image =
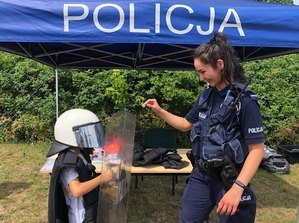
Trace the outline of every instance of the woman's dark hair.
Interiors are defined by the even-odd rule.
[[[230,83],[238,82],[242,83],[246,82],[246,78],[244,74],[244,71],[240,63],[240,61],[236,54],[235,50],[233,48],[229,43],[227,35],[221,32],[215,32],[213,38],[211,38],[209,42],[202,44],[196,48],[193,55],[193,59],[200,59],[201,62],[205,64],[210,64],[213,68],[217,68],[217,61],[221,58],[224,62],[224,66],[222,70],[222,80],[226,80]]]

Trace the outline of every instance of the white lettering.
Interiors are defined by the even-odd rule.
[[[151,31],[148,29],[135,29],[134,25],[135,23],[135,15],[134,4],[132,3],[130,3],[130,32],[139,33],[148,33]]]
[[[93,18],[95,26],[101,31],[108,33],[116,32],[117,31],[121,29],[124,23],[125,19],[125,14],[122,8],[119,6],[115,4],[114,4],[106,3],[108,4],[103,4],[96,7],[93,14]],[[118,25],[113,28],[106,28],[101,25],[100,25],[98,17],[99,17],[99,11],[105,7],[114,7],[119,13],[119,20]]]
[[[250,201],[251,200],[251,196],[249,195],[245,195],[241,197],[241,201]]]
[[[194,29],[196,29],[197,33],[201,35],[209,35],[215,31],[216,11],[214,7],[209,7],[209,18],[202,21],[197,18],[194,19],[194,16],[200,17],[200,13],[195,14],[194,10],[190,6],[182,4],[175,4],[165,9],[161,10],[161,3],[155,3],[153,10],[155,10],[151,16],[144,17],[144,24],[153,24],[154,26],[139,28],[136,27],[136,20],[135,3],[128,3],[130,8],[126,11],[119,5],[112,3],[108,3],[104,4],[101,4],[96,7],[93,12],[93,23],[97,29],[105,33],[110,33],[117,32],[123,28],[124,24],[128,24],[129,27],[126,27],[130,33],[150,33],[151,31],[155,33],[168,32],[179,35],[189,34]],[[64,32],[70,32],[70,21],[78,21],[87,19],[89,14],[89,9],[87,5],[83,4],[63,4]],[[235,9],[228,9],[222,22],[221,21],[222,17],[217,17],[217,22],[220,21],[221,23],[218,31],[222,32],[227,28],[234,28],[238,30],[240,36],[245,36],[241,20]],[[181,17],[190,15],[194,13],[193,17],[190,16],[190,21],[188,24],[188,18],[181,21],[177,20]],[[112,8],[112,10],[116,10],[116,14],[111,14],[111,9],[106,13],[103,11],[105,8]],[[166,27],[161,27],[161,22],[165,18]],[[113,22],[109,24],[106,19],[109,15]],[[207,23],[208,26],[206,30],[202,29],[204,24],[199,23]],[[138,21],[139,27],[143,20],[142,20]],[[186,10],[186,15],[183,14],[182,10]],[[79,27],[75,25],[73,29],[77,28]],[[178,18],[176,13],[180,15]],[[126,17],[129,21],[125,21]],[[176,23],[180,25],[176,27]],[[180,9],[180,12],[176,11]]]
[[[234,9],[228,9],[226,16],[221,25],[219,29],[220,32],[223,32],[224,28],[227,27],[236,27],[238,29],[240,36],[245,36],[245,34],[242,28],[241,21],[237,13]],[[235,24],[229,24],[228,22],[231,15],[232,14],[233,14],[236,22]]]
[[[174,28],[171,22],[171,17],[174,10],[179,7],[184,8],[188,10],[189,14],[194,13],[193,9],[188,6],[184,5],[172,5],[168,10],[166,16],[166,23],[170,31],[176,34],[185,34],[191,31],[194,25],[189,23],[188,27],[186,29],[182,30],[178,30]]]
[[[83,4],[64,4],[63,10],[64,20],[64,32],[69,32],[69,21],[78,20],[82,20],[86,18],[88,16],[89,10],[87,6]],[[83,9],[83,11],[82,15],[76,16],[69,16],[69,8],[71,7]]]
[[[197,30],[199,34],[206,35],[208,35],[212,33],[214,29],[215,13],[215,9],[212,7],[210,7],[210,14],[209,29],[206,31],[204,31],[202,30],[200,25],[197,26]]]
[[[263,127],[257,127],[255,128],[250,128],[248,129],[248,133],[258,133],[263,131]]]
[[[156,5],[155,21],[155,33],[160,33],[160,20],[161,22],[160,15],[160,5],[158,2]]]
[[[207,115],[199,112],[198,116],[200,117],[198,118],[206,119]]]

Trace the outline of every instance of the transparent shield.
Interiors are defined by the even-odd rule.
[[[128,202],[131,177],[131,168],[132,164],[135,130],[136,120],[135,116],[127,112],[116,112],[110,119],[106,127],[105,137],[104,156],[103,160],[102,173],[110,169],[113,170],[113,179],[109,182],[102,184],[100,187],[99,199],[97,217],[97,223],[126,223],[127,221]]]

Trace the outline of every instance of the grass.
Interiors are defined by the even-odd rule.
[[[45,143],[40,143],[36,144],[0,144],[0,207],[0,222],[11,223],[47,223],[47,205],[49,181],[49,175],[45,174],[40,174],[39,171],[45,160],[46,154],[49,148],[49,144]],[[181,199],[185,185],[186,176],[179,176],[175,195],[171,196],[171,176],[145,176],[143,181],[139,181],[138,188],[134,188],[135,177],[132,177],[128,216],[128,223],[175,223],[179,220],[181,204]],[[256,223],[294,223],[299,200],[299,164],[291,165],[291,173],[287,175],[270,174],[261,168],[251,183],[258,199]],[[211,223],[217,222],[214,212],[211,217]]]

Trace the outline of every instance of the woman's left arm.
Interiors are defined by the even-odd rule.
[[[240,173],[238,176],[237,180],[247,186],[251,180],[254,176],[263,158],[264,152],[264,143],[259,143],[257,144],[252,144],[248,145],[249,151],[249,153],[247,157]],[[217,213],[222,214],[231,215],[235,214],[236,211],[241,199],[242,194],[244,189],[240,186],[235,183],[232,186],[223,197],[218,204],[217,211]]]
[[[240,173],[237,179],[245,185],[247,186],[255,174],[263,158],[264,154],[264,143],[261,143],[257,144],[252,144],[248,145],[249,151],[249,153],[247,157]]]

